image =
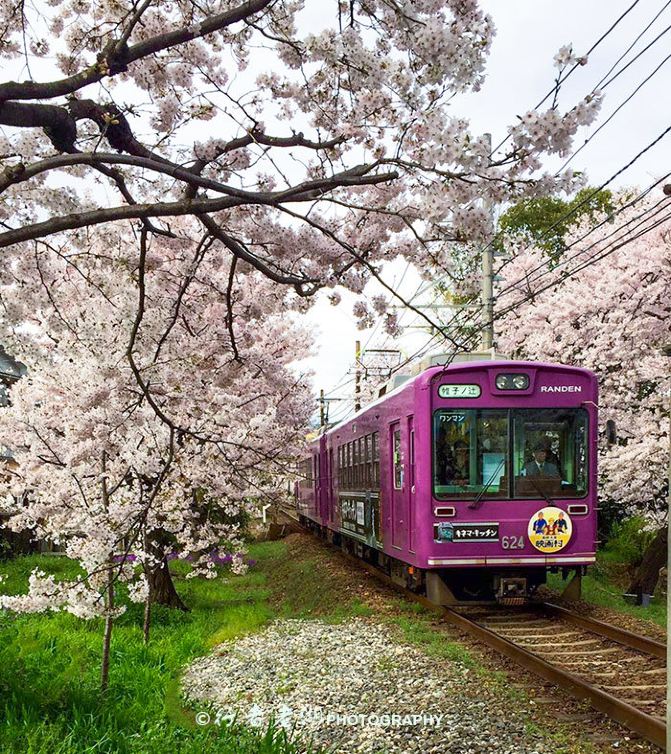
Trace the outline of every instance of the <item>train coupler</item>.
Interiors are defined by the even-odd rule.
[[[496,596],[497,602],[505,606],[524,605],[527,601],[528,597],[527,584],[527,579],[522,577],[506,577],[500,579],[499,586]]]

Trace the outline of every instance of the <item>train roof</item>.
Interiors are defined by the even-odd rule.
[[[492,359],[480,361],[474,360],[455,362],[447,364],[436,364],[428,367],[414,375],[409,375],[405,381],[395,387],[364,406],[353,415],[322,432],[320,437],[325,436],[340,429],[358,418],[377,405],[381,405],[388,399],[418,384],[428,384],[438,376],[447,372],[456,373],[478,369],[486,370],[492,368],[500,369],[513,368],[522,368],[547,369],[581,374],[594,378],[594,373],[585,368],[546,362],[506,359]]]

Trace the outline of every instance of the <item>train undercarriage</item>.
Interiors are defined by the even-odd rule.
[[[448,606],[468,606],[497,604],[508,605],[522,605],[532,599],[540,586],[546,583],[547,569],[543,567],[529,568],[463,568],[421,569],[394,558],[351,537],[323,526],[304,516],[299,516],[300,523],[312,533],[346,552],[375,566],[400,586],[428,598],[433,603]],[[580,598],[581,578],[587,566],[555,567],[548,569],[552,572],[561,572],[566,585],[563,595],[573,600]]]

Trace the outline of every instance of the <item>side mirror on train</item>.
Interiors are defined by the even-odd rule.
[[[606,421],[606,438],[607,444],[609,448],[617,443],[617,434],[615,421],[611,419]]]

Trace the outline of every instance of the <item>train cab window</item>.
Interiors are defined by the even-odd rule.
[[[461,410],[439,410],[434,415],[433,450],[434,490],[436,497],[471,498],[481,493],[488,497],[508,497],[507,471],[509,452],[508,410],[485,410],[465,409]]]
[[[514,498],[543,496],[582,497],[587,493],[588,439],[588,423],[587,412],[582,409],[518,409],[513,412],[513,462]]]

